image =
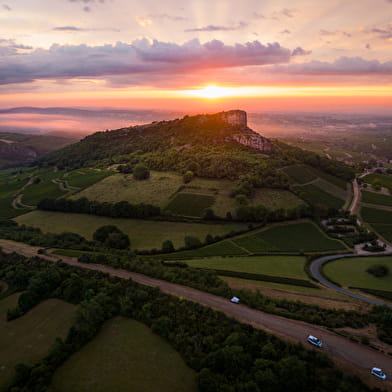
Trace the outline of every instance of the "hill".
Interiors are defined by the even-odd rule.
[[[0,133],[0,169],[10,167],[15,167],[39,157],[50,152],[64,147],[76,141],[74,138],[69,138],[57,136],[47,135],[15,134],[17,133]]]
[[[180,119],[156,122],[109,131],[95,133],[86,137],[79,142],[43,157],[36,162],[40,165],[52,165],[60,168],[105,167],[115,164],[128,164],[131,170],[136,163],[145,163],[151,170],[185,172],[190,170],[199,177],[237,179],[244,175],[262,175],[272,186],[286,187],[289,181],[284,173],[277,173],[276,169],[290,164],[304,163],[348,181],[353,177],[353,172],[348,166],[286,144],[267,139],[248,127],[246,111],[236,110],[207,115],[186,116]]]

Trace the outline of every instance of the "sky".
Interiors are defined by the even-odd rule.
[[[27,106],[64,106],[174,109],[191,112],[238,108],[249,110],[287,110],[388,111],[392,109],[392,0],[159,0],[0,0],[0,107]]]

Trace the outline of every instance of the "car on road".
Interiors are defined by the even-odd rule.
[[[372,367],[371,374],[383,380],[386,380],[386,375],[382,370],[382,369],[374,367],[373,369]]]
[[[316,337],[312,335],[310,335],[307,337],[307,341],[311,344],[320,348],[322,347],[322,343],[321,340]]]
[[[240,300],[239,298],[234,296],[235,297],[232,297],[230,301],[233,303],[237,304],[241,301]]]

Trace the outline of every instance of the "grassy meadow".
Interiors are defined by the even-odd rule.
[[[77,233],[88,239],[92,239],[93,234],[97,228],[106,225],[114,225],[128,235],[131,241],[131,248],[140,250],[157,248],[160,249],[164,240],[170,239],[176,248],[180,247],[184,245],[184,236],[189,235],[197,237],[203,241],[208,233],[214,236],[227,234],[233,230],[243,230],[247,226],[244,224],[236,223],[214,224],[171,222],[145,220],[127,219],[116,219],[91,215],[41,211],[33,211],[15,219],[18,223],[40,228],[44,232],[61,233],[66,231]]]
[[[42,302],[22,317],[9,322],[6,321],[7,309],[17,306],[18,293],[5,298],[0,301],[0,389],[1,391],[10,381],[13,376],[15,365],[19,363],[31,364],[39,360],[45,356],[57,337],[65,338],[69,328],[76,308],[72,305],[60,300],[52,299]]]
[[[194,371],[187,367],[181,357],[170,345],[144,325],[138,322],[120,317],[117,317],[106,322],[96,337],[75,354],[70,357],[55,373],[49,392],[68,392],[72,391],[85,392],[105,392],[109,391],[124,392],[130,391],[145,392],[155,391],[166,392],[197,392]]]
[[[341,259],[330,262],[325,265],[323,269],[324,272],[327,277],[339,283],[344,286],[351,286],[364,288],[384,290],[392,292],[392,256],[370,257],[357,257]],[[380,278],[375,277],[367,272],[366,271],[368,268],[377,264],[381,264],[389,267],[390,272],[387,276]]]

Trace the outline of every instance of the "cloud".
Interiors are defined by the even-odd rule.
[[[55,27],[51,30],[58,31],[68,31],[72,32],[79,31],[86,31],[86,29],[75,27],[77,26],[57,26],[59,27]]]
[[[295,16],[298,12],[298,10],[294,9],[283,8],[282,10],[272,12],[270,15],[261,14],[256,12],[253,13],[253,17],[256,19],[269,19],[278,21],[279,19],[283,17],[288,18],[294,18]]]
[[[285,8],[281,10],[280,13],[285,16],[289,18],[293,18],[296,12],[297,11],[293,9],[289,9]]]
[[[369,50],[371,49],[371,45],[369,43],[365,45],[365,48]]]
[[[137,23],[141,26],[144,27],[152,24],[153,22],[150,18],[135,16],[134,18]]]
[[[170,15],[166,13],[162,13],[160,14],[150,14],[149,17],[155,19],[166,19],[172,21],[184,21],[188,20],[188,18],[181,16],[174,15]]]
[[[6,11],[11,11],[11,7],[9,5],[5,4],[3,4],[3,9],[8,10]]]
[[[91,10],[92,9],[88,6],[85,6],[83,9],[84,12],[90,12]]]
[[[302,56],[311,54],[313,52],[310,50],[305,50],[301,47],[298,47],[293,50],[291,55],[294,56]]]
[[[291,34],[291,31],[287,29],[286,29],[282,31],[281,30],[280,34]]]
[[[246,22],[239,22],[238,25],[230,26],[226,26],[210,25],[198,28],[192,28],[184,30],[184,32],[205,32],[226,31],[231,31],[240,30],[244,28],[248,25]]]
[[[82,28],[75,26],[57,26],[52,29],[53,31],[70,32],[82,32],[101,31],[112,31],[117,32],[121,31],[119,29],[109,28]]]
[[[264,45],[257,41],[249,42],[242,44],[226,45],[221,41],[213,40],[203,44],[196,39],[187,42],[182,45],[171,43],[141,39],[128,44],[119,42],[115,45],[90,46],[84,45],[54,45],[47,49],[37,49],[29,53],[16,56],[9,56],[10,52],[0,58],[0,84],[29,82],[39,79],[67,79],[89,77],[101,77],[109,79],[117,75],[130,75],[148,84],[153,74],[155,79],[167,79],[168,74],[179,74],[213,69],[239,67],[254,65],[268,65],[289,62],[291,54],[290,50],[282,47],[279,43],[272,43]]]
[[[29,50],[34,49],[30,46],[16,43],[15,40],[11,39],[0,39],[0,56],[6,56],[15,55],[19,53],[19,50]]]
[[[392,74],[392,61],[388,61],[383,63],[376,60],[367,60],[360,57],[341,57],[333,62],[312,61],[300,64],[291,64],[283,66],[279,66],[269,67],[269,70],[273,72],[281,72],[293,74],[324,75],[344,75],[351,74],[349,75],[380,74]]]

